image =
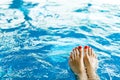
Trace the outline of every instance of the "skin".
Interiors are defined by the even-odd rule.
[[[71,53],[69,60],[69,64],[73,72],[77,75],[78,79],[79,80],[87,80],[87,75],[85,69],[84,62],[83,61],[83,57],[82,48],[77,47],[74,49],[73,50]]]
[[[73,72],[77,75],[78,79],[79,80],[100,80],[97,74],[96,75],[96,71],[97,63],[98,63],[97,58],[92,49],[93,48],[91,48],[87,46],[85,46],[82,52],[82,47],[80,46],[78,47],[77,47],[74,49],[73,50],[70,55],[69,60],[69,64]],[[84,51],[84,56],[83,54]]]
[[[86,69],[87,77],[88,75],[88,80],[100,80],[100,79],[96,72],[98,64],[98,61],[96,56],[93,50],[91,50],[93,49],[87,46],[88,47],[84,48],[84,60],[83,58]]]

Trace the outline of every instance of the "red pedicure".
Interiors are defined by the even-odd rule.
[[[90,48],[89,45],[88,48]]]
[[[78,46],[79,49],[83,48],[81,47],[83,46]]]
[[[90,47],[86,46],[84,48],[86,49]]]

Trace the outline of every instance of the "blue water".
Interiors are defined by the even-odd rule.
[[[77,46],[81,45],[83,46],[88,45],[92,47],[95,51],[98,56],[99,62],[99,66],[97,72],[102,80],[120,80],[120,4],[119,0],[116,1],[110,0],[106,2],[102,1],[90,0],[62,0],[64,1],[58,0],[3,0],[0,4],[0,80],[75,80],[75,77],[71,71],[69,67],[68,62],[69,55],[72,49]]]

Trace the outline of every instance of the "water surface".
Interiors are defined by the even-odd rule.
[[[92,47],[95,51],[98,56],[99,62],[99,66],[97,72],[102,80],[120,80],[120,46],[119,48],[120,42],[120,1],[117,0],[116,2],[111,0],[105,2],[101,0],[102,1],[86,0],[85,1],[79,0],[66,0],[62,1],[50,0],[5,0],[0,3],[0,79],[3,80],[75,80],[75,78],[69,67],[68,62],[69,55],[72,49],[77,46],[81,45],[83,46],[88,45]]]

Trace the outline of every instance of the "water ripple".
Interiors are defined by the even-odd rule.
[[[85,1],[71,0],[68,2],[67,0],[61,1],[42,0],[38,1],[34,0],[9,0],[0,2],[0,76],[1,80],[7,79],[14,80],[29,80],[27,79],[37,80],[41,79],[48,80],[75,80],[74,76],[69,67],[68,62],[69,55],[72,49],[77,46],[81,45],[83,46],[88,45],[92,47],[95,51],[98,56],[99,62],[98,74],[100,75],[101,80],[116,80],[120,79],[120,65],[119,67],[120,59],[119,61],[120,55],[119,56],[120,48],[119,46],[120,42],[120,17],[119,12],[120,14],[120,8],[119,1],[117,0],[116,1],[108,0],[100,2],[101,1],[87,0]]]

